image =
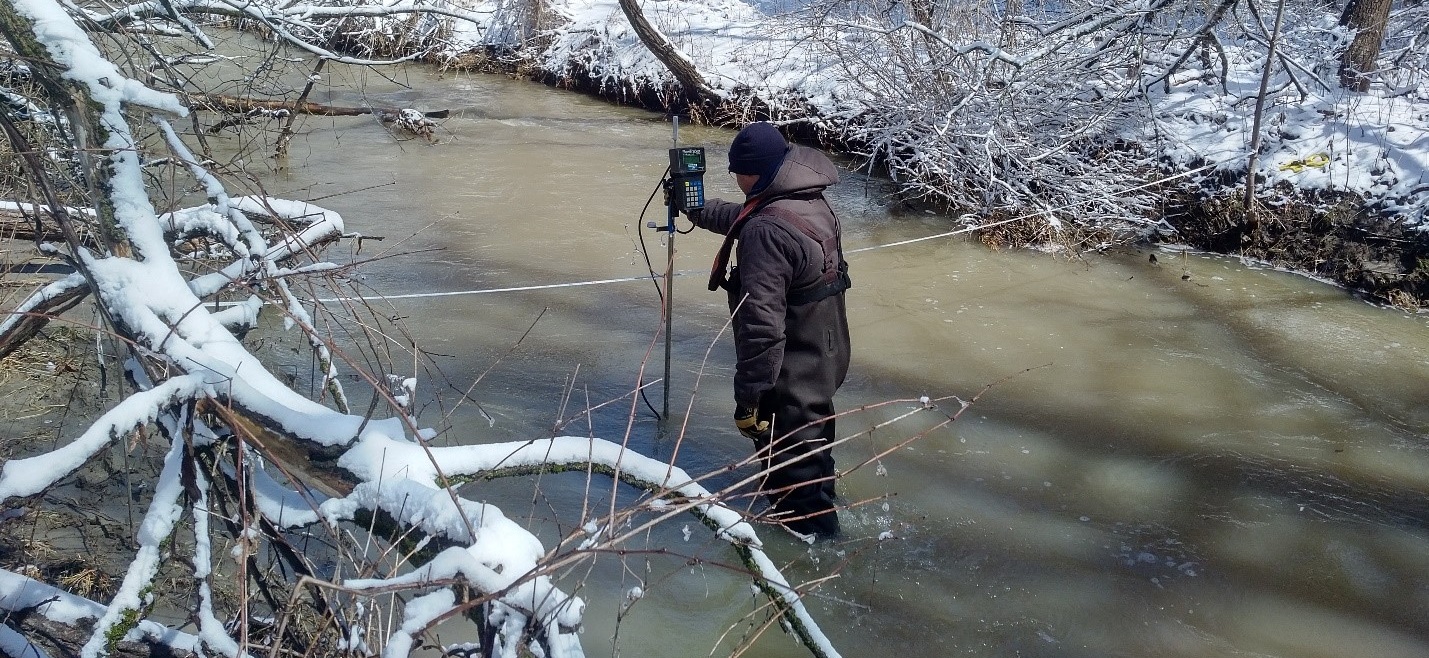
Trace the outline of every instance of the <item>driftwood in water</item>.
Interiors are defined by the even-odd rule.
[[[391,108],[338,106],[306,101],[299,102],[275,99],[266,99],[214,94],[194,95],[187,96],[191,103],[196,108],[242,115],[242,117],[226,119],[215,124],[209,128],[209,133],[215,133],[227,127],[241,123],[247,119],[265,115],[278,116],[294,113],[322,116],[356,116],[372,114],[383,123],[398,126],[418,135],[430,139],[435,125],[429,120],[449,117],[449,110],[421,112],[415,110]]]
[[[38,232],[34,218],[23,213],[19,210],[5,209],[0,209],[0,238],[27,241],[41,240],[58,242],[64,239],[58,228],[47,226],[41,223]]]
[[[235,113],[247,113],[256,110],[272,112],[295,112],[323,116],[355,116],[373,113],[375,108],[345,107],[309,102],[296,103],[292,101],[243,97],[217,94],[192,94],[187,97],[196,108]]]
[[[42,205],[37,207],[26,204],[23,209],[11,208],[0,208],[0,240],[63,243],[67,240],[63,232],[50,218],[48,207]],[[101,249],[100,244],[91,226],[93,213],[89,210],[70,207],[65,210],[73,216],[85,216],[87,221],[76,223],[76,237],[81,245],[94,249]],[[40,212],[38,222],[34,212]]]

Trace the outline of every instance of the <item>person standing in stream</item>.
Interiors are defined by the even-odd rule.
[[[836,166],[821,151],[787,142],[774,125],[758,121],[741,130],[730,145],[729,169],[746,198],[742,204],[712,198],[689,218],[698,226],[726,237],[711,268],[710,291],[722,287],[728,292],[737,359],[734,378],[735,422],[740,432],[754,441],[766,472],[760,489],[771,505],[770,518],[799,533],[824,538],[837,536],[840,530],[835,493],[835,464],[831,446],[835,438],[833,397],[848,372],[851,349],[844,294],[851,285],[841,248],[839,222],[822,191],[840,180]],[[738,264],[728,267],[732,250]]]

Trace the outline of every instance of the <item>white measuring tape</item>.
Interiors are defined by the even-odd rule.
[[[554,289],[636,281],[647,281],[664,279],[664,275],[660,274],[562,283],[454,291],[389,295],[322,298],[315,300],[320,303],[330,303],[359,301],[413,299],[498,293]],[[939,234],[846,251],[845,255],[904,245],[951,236],[1025,219],[1042,213],[1036,213],[991,224],[969,227]],[[673,273],[674,277],[706,273],[700,270],[681,270]]]
[[[321,298],[314,301],[326,303],[353,301],[408,299],[440,297],[525,291],[585,286],[635,281],[661,280],[664,275],[645,275],[640,276],[551,284],[457,291],[389,295]],[[676,277],[698,272],[694,270],[686,270],[674,273]]]
[[[664,278],[662,274],[562,283],[459,291],[372,296],[326,298],[315,300],[322,303],[354,301],[409,299],[484,294],[552,289],[638,281],[658,280]],[[973,226],[927,236],[850,250],[844,253],[849,255],[959,235],[1028,219],[1049,213],[1048,209],[992,223]],[[1145,184],[1122,192],[1133,192],[1203,171],[1216,165],[1206,165],[1199,168]],[[698,270],[675,271],[674,276],[684,276],[702,272]]]

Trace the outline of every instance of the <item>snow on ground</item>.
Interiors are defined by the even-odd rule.
[[[1331,71],[1328,86],[1309,85],[1304,100],[1288,88],[1266,106],[1259,173],[1271,185],[1283,181],[1303,190],[1349,191],[1383,201],[1387,210],[1405,213],[1407,219],[1426,228],[1426,204],[1429,193],[1429,88],[1421,84],[1405,89],[1359,93],[1338,87]],[[1164,156],[1181,167],[1209,161],[1223,170],[1238,172],[1244,168],[1253,126],[1254,99],[1260,86],[1259,71],[1265,60],[1246,51],[1236,51],[1236,73],[1223,94],[1219,86],[1202,82],[1180,83],[1167,93],[1154,87],[1157,115],[1137,136],[1156,145]]]

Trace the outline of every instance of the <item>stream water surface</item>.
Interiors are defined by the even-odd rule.
[[[858,507],[845,513],[846,541],[809,547],[765,528],[770,551],[794,581],[828,578],[806,599],[812,613],[844,656],[1225,656],[1422,658],[1429,647],[1429,317],[1370,306],[1331,286],[1228,258],[1146,249],[1076,257],[994,250],[956,238],[881,246],[949,230],[948,218],[890,208],[886,184],[852,172],[830,196],[842,219],[854,286],[848,297],[855,353],[850,378],[835,401],[841,410],[902,399],[839,420],[840,435],[854,434],[921,406],[918,397],[978,399],[960,418],[845,476],[840,492]],[[672,128],[661,116],[499,76],[451,75],[412,67],[395,75],[333,69],[319,100],[449,110],[434,145],[397,139],[369,117],[303,118],[286,165],[263,183],[273,195],[310,200],[343,213],[349,230],[385,239],[329,255],[336,260],[392,255],[355,270],[450,378],[420,381],[421,418],[453,445],[591,433],[675,462],[694,475],[713,472],[744,457],[750,446],[731,427],[730,345],[723,296],[705,290],[705,275],[719,237],[700,231],[676,237],[672,378],[672,422],[655,422],[662,387],[648,389],[649,405],[630,396],[644,360],[647,383],[662,376],[661,300],[650,280],[480,293],[474,291],[637,277],[647,272],[641,244],[662,271],[666,242],[643,221],[664,221],[660,197],[640,216],[665,167]],[[663,547],[673,552],[601,557],[562,579],[590,603],[583,643],[589,656],[727,656],[765,617],[734,556],[691,517],[661,525],[631,548]],[[463,495],[500,504],[511,517],[531,520],[549,543],[581,523],[582,501],[596,508],[633,500],[636,493],[570,474],[467,485]],[[945,420],[961,406],[948,399],[842,447],[836,458],[848,469]],[[711,196],[737,196],[722,167],[731,131],[686,127],[679,139],[709,149]],[[745,657],[809,655],[775,626],[753,642]],[[558,430],[556,422],[611,399],[616,402]],[[467,386],[494,425],[470,403],[451,409]],[[712,489],[749,475],[740,469],[708,480]],[[621,614],[623,600],[634,585],[645,595]]]

